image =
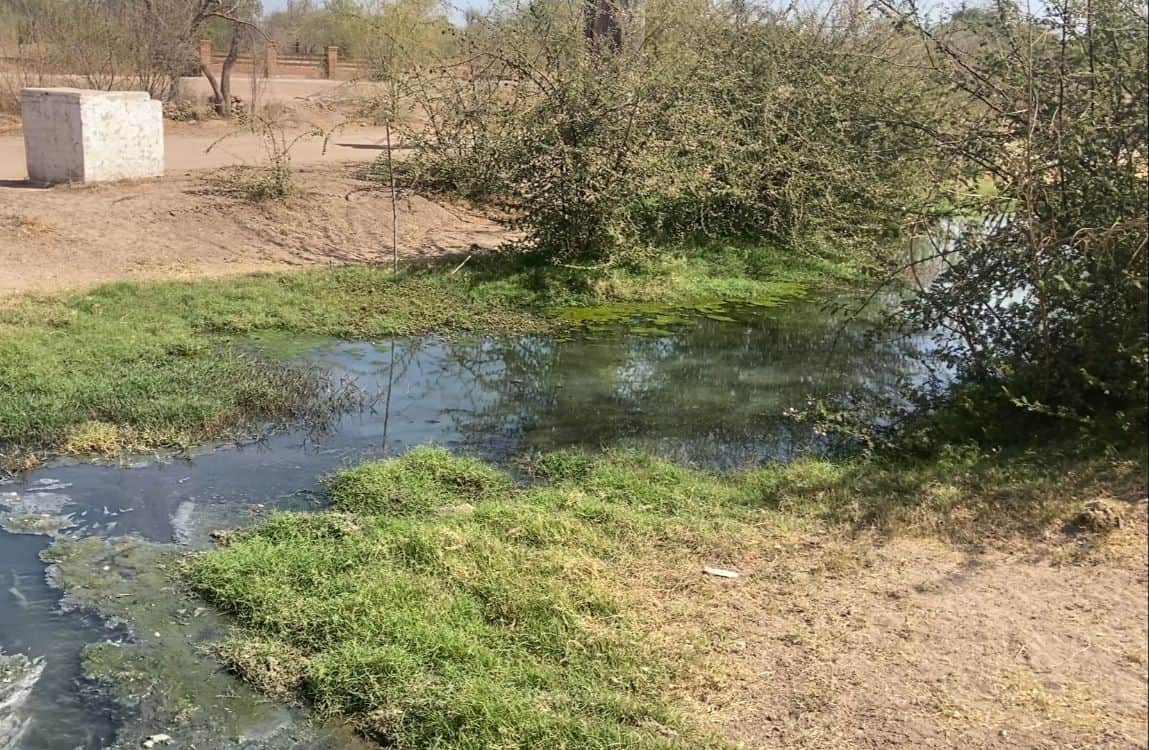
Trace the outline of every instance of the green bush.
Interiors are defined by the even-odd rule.
[[[1052,15],[1030,16],[1007,1],[936,27],[906,15],[902,21],[918,30],[937,63],[934,78],[963,97],[944,133],[944,147],[971,179],[991,175],[996,190],[972,197],[966,207],[982,219],[967,222],[955,243],[937,250],[938,276],[902,310],[913,325],[939,333],[934,353],[955,368],[961,384],[940,410],[963,415],[970,437],[1021,440],[1068,428],[1090,438],[1144,441],[1149,393],[1149,311],[1147,253],[1149,243],[1146,123],[1149,119],[1149,37],[1142,8],[1116,0],[1087,3],[1069,2]]]
[[[924,78],[875,61],[875,55],[896,33],[879,25],[840,34],[829,33],[813,19],[739,16],[686,1],[651,5],[642,42],[608,48],[586,43],[582,16],[557,3],[532,3],[529,9],[476,21],[465,33],[467,62],[415,80],[409,91],[431,122],[404,135],[414,149],[411,167],[416,179],[434,188],[506,204],[531,245],[559,262],[615,263],[652,242],[697,235],[771,237],[789,244],[820,237],[871,248],[898,231],[909,210],[920,204],[933,177],[923,134],[900,124],[904,114],[923,107]],[[641,34],[633,25],[621,29],[625,40]]]

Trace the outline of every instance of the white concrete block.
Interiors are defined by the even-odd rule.
[[[29,180],[36,183],[89,182],[162,176],[164,169],[164,153],[162,103],[151,99],[146,92],[111,92],[66,88],[28,88],[20,92],[27,167]]]

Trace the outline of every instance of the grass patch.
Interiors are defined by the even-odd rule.
[[[225,547],[193,559],[187,573],[193,588],[238,621],[241,628],[222,648],[225,660],[271,694],[303,696],[324,715],[347,716],[367,735],[396,748],[657,748],[718,746],[688,726],[659,695],[669,667],[643,644],[621,591],[626,563],[638,548],[677,537],[682,527],[694,529],[701,543],[721,544],[723,523],[708,521],[709,513],[735,497],[720,480],[634,455],[595,463],[578,485],[561,479],[541,488],[517,489],[496,469],[434,449],[417,449],[401,459],[372,463],[340,473],[331,484],[336,511],[317,515],[281,514],[254,530],[238,532]],[[474,504],[459,510],[460,499]]]
[[[330,483],[333,504],[338,509],[355,513],[404,515],[430,512],[440,505],[470,503],[493,497],[507,490],[510,483],[505,474],[477,460],[456,458],[443,448],[425,448],[409,452],[402,461],[387,461],[346,470],[336,475]]]
[[[1149,457],[1143,447],[1125,454],[1082,454],[1048,447],[1041,450],[1016,450],[987,454],[974,447],[949,446],[933,457],[914,460],[864,459],[842,461],[808,460],[747,475],[762,503],[780,511],[813,514],[832,525],[875,531],[883,535],[908,534],[942,538],[958,544],[1006,544],[1019,539],[1057,545],[1078,539],[1077,532],[1095,530],[1081,527],[1080,518],[1097,499],[1109,500],[1126,510],[1145,499]]]
[[[619,453],[598,457],[567,451],[543,456],[529,465],[539,482],[523,488],[492,467],[425,447],[398,459],[370,463],[341,473],[331,482],[334,511],[317,514],[278,514],[257,527],[229,534],[225,546],[190,559],[184,572],[193,589],[232,618],[236,628],[219,650],[227,663],[273,697],[305,699],[324,716],[342,716],[384,746],[400,748],[699,748],[724,746],[692,725],[669,699],[686,658],[649,637],[655,616],[636,590],[651,560],[685,560],[689,566],[739,567],[769,549],[803,555],[801,537],[827,540],[844,527],[937,533],[981,543],[1013,534],[1044,538],[1071,519],[1084,498],[1120,491],[1144,494],[1144,459],[1088,463],[1066,484],[1064,465],[1024,464],[964,452],[927,467],[806,461],[725,475],[689,470],[641,454]],[[823,567],[837,564],[828,552]]]
[[[0,458],[23,456],[36,449],[82,454],[110,455],[124,450],[177,449],[208,439],[249,429],[260,423],[287,421],[306,415],[319,416],[340,404],[348,395],[332,387],[321,374],[304,367],[272,363],[212,337],[200,334],[179,313],[155,308],[136,310],[118,295],[126,290],[103,290],[80,299],[30,302],[0,311],[0,345],[5,352],[0,369]]]
[[[22,463],[34,451],[108,454],[127,449],[177,448],[230,434],[256,423],[287,419],[314,407],[326,389],[318,374],[253,354],[252,340],[278,341],[281,354],[292,337],[332,337],[359,339],[438,332],[543,332],[574,324],[549,313],[555,306],[631,302],[658,297],[663,303],[689,303],[717,299],[784,299],[826,279],[825,268],[800,253],[789,255],[777,249],[727,245],[669,251],[638,269],[607,269],[591,274],[544,263],[528,255],[505,253],[476,258],[454,274],[452,263],[413,266],[396,275],[380,267],[352,267],[191,282],[116,283],[81,293],[19,298],[0,307],[0,464]]]
[[[225,196],[254,203],[283,201],[299,192],[299,187],[294,178],[289,163],[283,162],[273,162],[268,164],[254,165],[233,165],[220,168],[206,178],[204,192],[209,194]]]

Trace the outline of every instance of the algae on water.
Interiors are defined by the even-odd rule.
[[[44,668],[44,661],[40,659],[30,659],[22,654],[6,655],[0,651],[0,748],[17,748],[20,740],[27,728],[30,720],[25,709],[25,705]]]
[[[55,491],[64,487],[54,484],[45,483],[32,488],[32,491],[16,492],[0,492],[0,529],[17,534],[39,534],[54,536],[64,529],[73,526],[75,519],[64,511],[72,501],[70,497]]]
[[[183,746],[204,750],[264,750],[360,747],[359,741],[341,729],[316,726],[290,708],[270,702],[220,668],[208,652],[207,645],[219,638],[224,629],[217,616],[183,591],[174,575],[186,553],[178,547],[129,536],[106,539],[91,537],[58,539],[44,554],[51,580],[64,591],[64,607],[95,612],[116,627],[104,642],[87,645],[82,656],[85,676],[102,685],[124,714],[114,748],[135,748],[154,733],[169,733]]]
[[[806,297],[806,286],[788,281],[769,284],[768,289],[756,288],[752,295],[688,301],[662,302],[615,302],[585,306],[565,306],[551,308],[550,313],[561,321],[594,331],[605,330],[618,325],[633,334],[661,336],[673,333],[671,329],[687,325],[700,318],[726,323],[739,323],[745,318],[746,308],[771,308]]]

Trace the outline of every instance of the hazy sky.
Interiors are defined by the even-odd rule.
[[[448,15],[453,21],[461,22],[467,9],[473,8],[484,9],[489,8],[492,0],[441,0],[448,11]],[[918,0],[918,7],[930,16],[941,15],[958,8],[963,4],[963,0]],[[269,13],[284,9],[289,0],[262,0],[262,4],[265,13]],[[806,0],[812,5],[826,4],[835,0]],[[968,6],[978,6],[983,0],[965,0],[964,4]],[[317,6],[322,4],[324,0],[312,0]],[[386,2],[386,0],[367,0],[373,2]],[[1025,6],[1029,3],[1024,0],[1021,5]]]
[[[467,8],[484,8],[489,7],[489,0],[451,0],[445,4],[448,10],[449,17],[456,21],[461,21]],[[262,6],[265,13],[271,13],[282,10],[287,6],[288,0],[262,0]],[[314,0],[316,5],[321,5],[323,0]]]

